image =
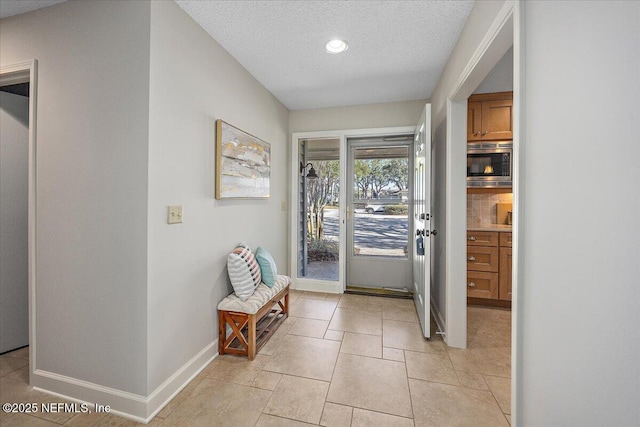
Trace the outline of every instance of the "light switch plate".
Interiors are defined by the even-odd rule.
[[[173,224],[182,223],[183,221],[183,210],[182,205],[170,205],[168,211],[168,224]]]

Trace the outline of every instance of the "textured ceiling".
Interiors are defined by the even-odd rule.
[[[473,6],[473,0],[454,0],[318,1],[272,0],[250,1],[176,0],[177,4],[184,10],[290,110],[364,104],[429,98],[440,76]],[[0,0],[0,17],[4,18],[54,4],[64,0]],[[341,38],[349,42],[349,49],[344,54],[332,55],[325,52],[324,45],[331,38]]]
[[[180,6],[277,98],[291,110],[421,99],[430,97],[473,6],[473,1],[246,1],[205,1],[175,0]],[[349,42],[349,49],[344,54],[332,55],[325,52],[324,45],[331,38],[340,38]]]
[[[15,15],[46,7],[66,0],[0,0],[0,19]]]

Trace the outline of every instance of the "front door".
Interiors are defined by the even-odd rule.
[[[410,182],[412,178],[410,171],[413,158],[410,154],[414,135],[392,135],[381,137],[347,138],[348,155],[347,186],[347,288],[380,288],[392,291],[406,292],[409,296],[412,286],[411,256],[414,250],[409,242],[411,206]]]
[[[414,164],[413,209],[413,236],[414,240],[413,267],[413,284],[414,300],[424,337],[431,338],[430,325],[430,279],[431,247],[430,242],[431,230],[430,226],[431,214],[430,206],[431,200],[431,130],[430,122],[431,106],[427,103],[416,129],[414,148],[415,157]]]

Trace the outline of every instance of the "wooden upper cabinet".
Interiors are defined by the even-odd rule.
[[[512,120],[513,114],[513,92],[499,92],[501,93],[481,94],[473,95],[469,98],[468,105],[468,142],[499,140],[513,140]]]
[[[467,137],[468,141],[480,141],[482,138],[482,102],[478,101],[479,102],[468,102],[468,116],[467,133]]]

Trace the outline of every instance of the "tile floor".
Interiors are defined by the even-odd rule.
[[[333,426],[508,426],[510,421],[510,311],[473,307],[468,308],[468,350],[448,348],[438,336],[427,342],[422,337],[412,301],[355,295],[337,295],[291,291],[291,315],[263,348],[254,361],[227,355],[216,358],[171,402],[149,424],[155,426],[299,426],[310,425]],[[0,356],[0,402],[58,402],[62,400],[28,388],[28,348]],[[24,415],[0,413],[1,426],[128,426],[137,424],[109,414],[48,414]]]

